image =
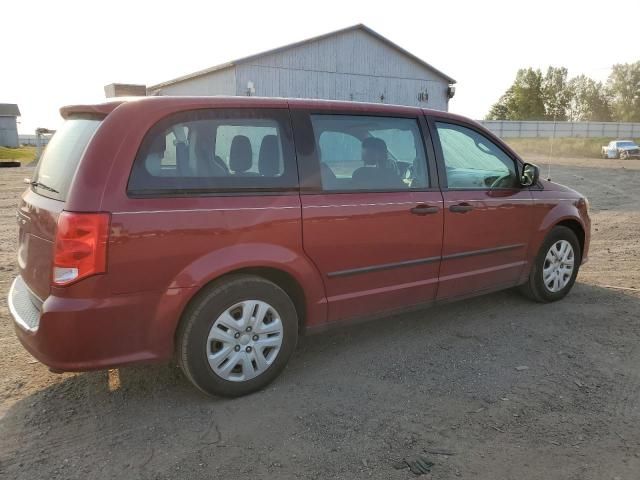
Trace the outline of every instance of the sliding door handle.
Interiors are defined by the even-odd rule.
[[[473,210],[473,206],[465,202],[455,205],[451,205],[449,208],[450,211],[454,213],[465,213],[469,211]]]
[[[438,213],[439,209],[437,206],[419,205],[418,206],[411,208],[410,211],[412,214],[424,216],[423,215],[435,214]]]

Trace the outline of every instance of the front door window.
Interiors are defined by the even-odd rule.
[[[514,161],[496,145],[484,136],[468,128],[450,123],[436,122],[436,127],[440,141],[446,169],[448,189],[481,189],[514,188],[517,184],[517,174]]]

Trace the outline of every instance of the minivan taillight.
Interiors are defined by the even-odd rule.
[[[58,219],[54,251],[52,284],[58,286],[67,285],[92,275],[105,272],[110,218],[110,213],[78,213],[62,211]]]

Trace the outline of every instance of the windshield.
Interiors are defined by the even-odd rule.
[[[60,129],[54,134],[41,157],[33,178],[33,188],[38,194],[61,201],[66,200],[69,187],[83,153],[94,133],[101,122],[99,119],[82,117],[83,118],[72,118],[66,121]]]
[[[630,141],[623,141],[617,143],[618,147],[636,147],[636,145],[634,142]]]

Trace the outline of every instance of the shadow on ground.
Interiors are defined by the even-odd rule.
[[[456,451],[454,456],[433,455],[436,478],[455,478],[459,475],[483,478],[604,478],[639,470],[638,398],[640,383],[638,371],[640,299],[636,296],[579,283],[567,300],[551,305],[533,304],[512,292],[504,292],[301,339],[289,368],[268,389],[236,400],[206,397],[191,387],[176,366],[129,367],[119,370],[119,379],[105,371],[71,376],[12,405],[0,421],[0,472],[4,478],[218,478],[337,478],[408,478],[409,472],[392,468],[393,461],[439,447]]]

